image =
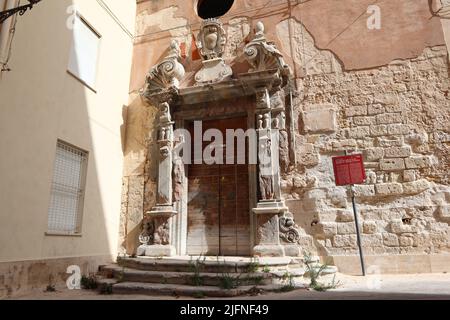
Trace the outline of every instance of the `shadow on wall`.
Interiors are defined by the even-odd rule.
[[[156,204],[156,191],[158,158],[157,133],[154,129],[157,125],[157,108],[146,104],[140,96],[136,95],[124,113],[126,114],[126,132],[123,137],[124,163],[124,171],[122,197],[122,210],[120,218],[119,243],[119,252],[132,255],[135,254],[139,241],[139,236],[142,231],[142,223],[145,212],[150,211],[152,207]]]
[[[71,31],[66,29],[68,16],[67,9],[73,4],[70,0],[44,2],[28,14],[19,18],[10,66],[13,71],[3,76],[0,88],[0,101],[6,101],[0,109],[1,148],[10,152],[0,161],[0,201],[2,208],[0,215],[0,240],[1,245],[0,260],[0,297],[21,293],[34,288],[44,289],[47,285],[65,282],[70,275],[65,272],[71,263],[80,266],[83,274],[97,271],[98,265],[111,262],[111,256],[116,250],[114,240],[118,219],[117,206],[120,199],[112,199],[117,205],[112,204],[108,195],[109,190],[120,190],[120,174],[108,174],[108,158],[117,150],[116,156],[120,157],[120,137],[117,133],[117,146],[111,148],[111,132],[98,124],[99,120],[90,117],[90,110],[103,108],[107,113],[111,106],[89,105],[87,96],[95,94],[63,69],[67,67],[72,40]],[[81,237],[57,236],[46,236],[48,212],[57,138],[89,152]],[[25,77],[26,70],[27,88],[34,88],[27,94],[16,94]],[[97,84],[103,79],[102,64],[100,59]],[[94,100],[99,102],[105,94],[100,87]],[[29,39],[33,29],[38,40]],[[40,63],[35,57],[45,57]],[[65,28],[62,33],[53,31]],[[107,67],[114,69],[113,65]]]

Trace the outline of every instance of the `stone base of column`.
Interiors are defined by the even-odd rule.
[[[170,245],[142,245],[138,247],[137,252],[137,256],[159,257],[168,257],[175,256],[176,254],[176,250],[174,246]]]
[[[257,245],[253,249],[253,253],[255,256],[266,257],[282,257],[286,255],[284,248],[280,243],[279,220],[279,215],[289,210],[284,201],[278,200],[265,200],[259,202],[253,210],[256,216],[255,220],[257,228],[256,241]]]
[[[279,200],[265,200],[258,202],[257,207],[253,209],[253,212],[258,215],[259,214],[278,214],[283,213],[289,211],[289,209],[284,202],[285,201]]]
[[[258,245],[253,248],[253,254],[254,256],[263,257],[284,257],[285,255],[284,249],[282,245]]]
[[[292,257],[298,257],[302,255],[301,247],[299,245],[289,244],[283,246],[285,254],[285,256]]]
[[[170,217],[178,213],[175,211],[172,205],[156,205],[156,206],[152,208],[152,210],[146,213],[147,215],[152,216],[165,216]]]
[[[154,238],[152,242],[144,244],[138,247],[136,254],[138,256],[161,257],[167,257],[174,256],[177,254],[175,246],[172,245],[171,233],[170,218],[177,214],[172,205],[157,205],[151,209],[153,210],[146,212],[146,218],[150,219],[154,221],[154,227],[153,234]]]

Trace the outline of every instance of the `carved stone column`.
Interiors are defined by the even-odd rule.
[[[256,73],[276,69],[283,80],[274,87],[256,89],[257,104],[256,111],[256,122],[258,141],[258,166],[259,196],[257,207],[253,209],[256,219],[256,233],[255,246],[253,250],[254,255],[261,256],[285,256],[285,244],[298,241],[298,233],[293,222],[293,217],[282,198],[281,189],[281,167],[286,171],[290,162],[289,138],[286,130],[285,93],[282,87],[286,85],[291,74],[291,70],[284,60],[281,53],[272,42],[267,41],[264,33],[265,29],[263,23],[259,22],[256,24],[254,39],[247,45],[244,51],[247,60],[252,67],[250,71]]]
[[[174,256],[176,252],[171,235],[172,217],[177,213],[174,209],[173,204],[173,187],[172,183],[173,161],[173,126],[174,122],[171,121],[170,110],[170,105],[166,102],[162,102],[159,107],[158,148],[159,146],[158,161],[157,201],[156,206],[150,211],[146,213],[146,221],[150,221],[152,225],[153,235],[150,242],[144,237],[143,243],[138,249],[138,255],[155,256]]]
[[[171,256],[176,255],[175,240],[173,236],[174,232],[173,228],[174,224],[173,216],[178,212],[174,209],[173,196],[173,165],[174,133],[174,123],[171,119],[170,103],[174,99],[178,92],[179,83],[186,72],[180,62],[180,50],[178,44],[172,41],[168,55],[158,64],[152,68],[147,76],[147,86],[143,94],[144,97],[154,105],[158,107],[158,125],[157,129],[158,159],[158,173],[156,206],[150,211],[145,213],[144,224],[144,229],[140,237],[141,245],[138,249],[137,255],[156,256]]]
[[[281,198],[280,183],[280,177],[278,155],[278,129],[272,127],[272,114],[269,91],[265,88],[257,92],[256,124],[258,141],[258,167],[259,195],[257,207],[252,210],[256,216],[256,245],[253,249],[254,255],[261,256],[284,256],[284,250],[280,243],[279,216],[288,210]]]

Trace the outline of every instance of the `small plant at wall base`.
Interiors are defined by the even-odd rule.
[[[112,284],[104,283],[103,282],[100,286],[99,293],[102,295],[109,295],[113,293],[113,288]]]
[[[56,290],[55,286],[50,284],[51,285],[47,285],[45,292],[56,292]]]
[[[227,272],[226,267],[226,263],[224,259],[223,264],[223,270],[220,275],[219,273],[218,275],[219,281],[219,287],[222,289],[228,290],[237,288],[240,284],[240,278],[242,274],[243,273],[240,274],[236,277],[234,277]],[[217,258],[217,262],[220,264],[218,256]]]
[[[336,282],[335,277],[336,279],[336,275],[334,275],[333,278],[332,282],[331,282],[327,284],[316,283],[314,286],[310,286],[316,291],[323,292],[328,290],[337,288],[340,284],[339,282]]]
[[[219,278],[219,287],[222,289],[229,290],[237,288],[239,285],[240,281],[239,279],[240,275],[236,278],[227,273],[222,273],[222,274]]]
[[[262,276],[250,276],[247,278],[247,282],[250,284],[257,285],[255,286],[260,285],[263,283],[264,277]]]
[[[54,284],[53,283],[53,277],[51,274],[49,277],[49,285],[47,285],[45,292],[56,292],[56,289]]]
[[[117,282],[119,283],[124,281],[125,275],[125,268],[126,267],[122,266],[122,269],[119,273],[118,271],[117,278]]]
[[[83,275],[81,279],[81,287],[86,290],[94,290],[98,288],[98,284],[96,276],[94,275],[85,276]]]
[[[203,283],[203,279],[200,274],[202,269],[203,269],[205,260],[207,258],[201,255],[195,260],[197,261],[193,262],[192,258],[192,256],[190,261],[189,262],[190,269],[193,274],[193,275],[190,280],[193,286],[201,286]]]
[[[247,267],[247,272],[250,273],[254,273],[258,270],[260,266],[258,260],[253,258],[252,258],[250,262]]]
[[[326,291],[330,289],[334,289],[340,285],[340,283],[335,281],[335,276],[333,277],[333,281],[327,284],[319,283],[318,279],[324,271],[325,269],[329,267],[329,264],[321,264],[315,261],[312,257],[310,253],[306,252],[304,254],[304,261],[306,268],[306,273],[310,278],[310,282],[309,287],[316,291],[320,291],[321,292]]]
[[[193,297],[199,299],[203,299],[205,296],[203,292],[197,291],[199,292],[195,292],[193,295]]]
[[[295,288],[295,284],[293,279],[293,275],[288,272],[286,272],[283,276],[282,278],[285,283],[285,285],[278,290],[281,292],[286,292],[293,291]]]

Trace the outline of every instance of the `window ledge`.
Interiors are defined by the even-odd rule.
[[[75,233],[61,232],[57,232],[51,231],[53,232],[45,232],[45,235],[48,236],[53,236],[70,237],[82,237],[82,233]]]
[[[97,94],[97,90],[90,85],[88,84],[73,72],[67,69],[66,72],[71,76],[77,80],[79,82],[89,89],[94,93]]]

